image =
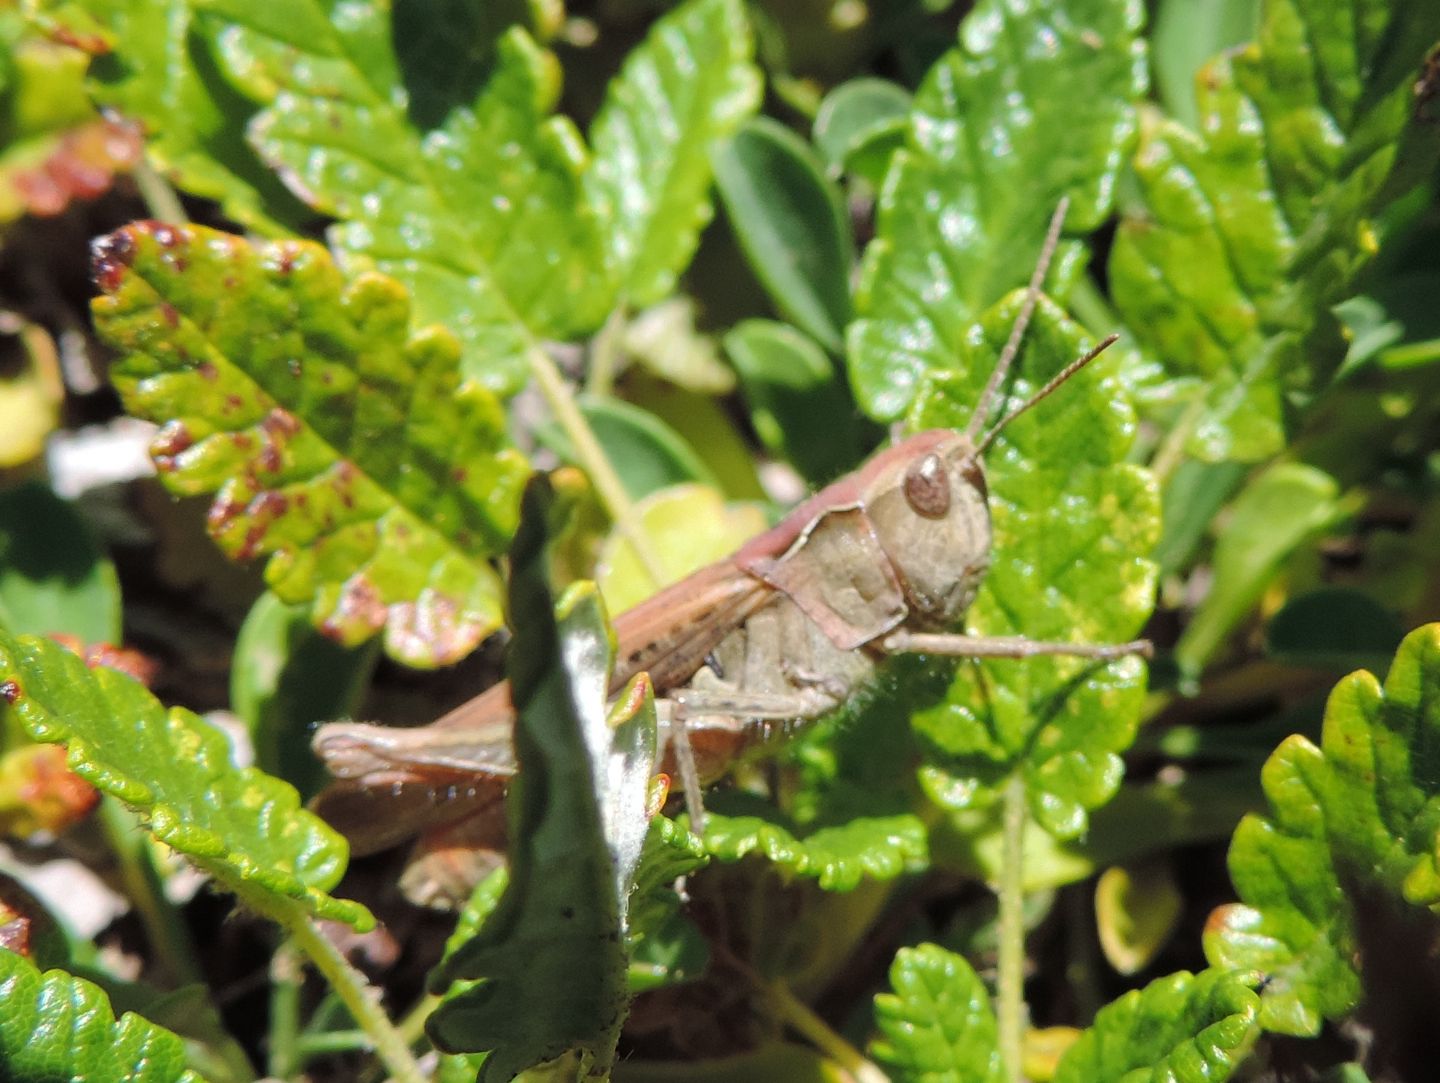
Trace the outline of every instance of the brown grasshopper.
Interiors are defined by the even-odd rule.
[[[1039,402],[1115,340],[1113,336],[1065,368],[1031,398],[981,434],[1038,295],[1043,258],[1021,315],[966,431],[932,430],[909,436],[803,502],[775,527],[749,541],[731,556],[704,568],[619,615],[613,622],[618,649],[611,685],[612,697],[643,671],[654,685],[660,721],[690,802],[692,824],[701,823],[697,784],[724,773],[748,747],[831,713],[871,681],[886,654],[908,652],[976,658],[1061,654],[1104,660],[1151,652],[1148,641],[1106,645],[1042,642],[1019,637],[978,637],[955,633],[989,568],[992,539],[983,454],[1006,424]],[[425,727],[402,729],[337,722],[320,727],[313,745],[338,781],[320,797],[319,810],[348,834],[357,853],[380,850],[422,830],[430,859],[410,880],[425,895],[463,889],[474,873],[447,874],[445,859],[504,848],[503,793],[515,769],[511,738],[513,716],[507,684],[499,684]],[[1058,213],[1047,249],[1058,234]]]

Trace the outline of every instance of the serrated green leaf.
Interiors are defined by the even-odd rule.
[[[77,1079],[124,1080],[142,1083],[203,1083],[202,1078],[187,1068],[183,1042],[178,1036],[128,1012],[117,1020],[105,995],[95,984],[54,969],[43,974],[20,955],[0,948],[0,1001],[6,1008],[0,1015],[0,1077],[15,1083],[71,1083]]]
[[[765,802],[742,793],[720,793],[708,802],[704,839],[705,852],[718,861],[734,862],[754,853],[794,875],[814,879],[823,890],[842,892],[854,890],[864,878],[884,882],[928,863],[928,834],[921,818],[906,812],[887,816],[857,815],[836,824],[798,826]]]
[[[183,494],[217,492],[208,525],[217,542],[234,559],[268,555],[266,581],[283,601],[308,604],[315,624],[350,646],[383,630],[387,652],[410,665],[435,666],[462,658],[500,623],[499,579],[485,558],[504,546],[514,525],[518,490],[528,469],[522,455],[505,445],[504,420],[496,401],[477,384],[460,384],[458,342],[439,327],[410,333],[408,296],[398,282],[370,273],[346,284],[322,247],[304,241],[255,246],[214,231],[141,222],[97,244],[96,269],[104,295],[93,303],[100,332],[123,353],[111,376],[131,412],[164,424],[151,449],[166,486]]]
[[[86,11],[120,46],[96,58],[90,70],[90,87],[98,103],[143,122],[147,130],[146,152],[183,190],[219,201],[227,216],[248,227],[270,235],[294,231],[306,212],[245,142],[245,125],[255,112],[254,106],[227,84],[196,27],[190,0],[107,0],[86,5]]]
[[[1115,303],[1142,342],[1175,372],[1204,380],[1203,396],[1188,450],[1200,458],[1254,460],[1273,455],[1284,443],[1283,399],[1302,403],[1329,379],[1343,357],[1343,344],[1332,306],[1352,293],[1355,276],[1374,251],[1372,216],[1384,194],[1413,110],[1414,72],[1440,33],[1440,8],[1426,3],[1393,4],[1386,0],[1266,0],[1256,44],[1214,61],[1197,82],[1200,121],[1196,132],[1152,116],[1145,125],[1134,165],[1142,202],[1128,211],[1111,253],[1110,274]]]
[[[965,625],[975,635],[1024,635],[1033,639],[1096,643],[1123,642],[1138,632],[1153,606],[1155,568],[1148,556],[1159,536],[1159,501],[1150,472],[1123,461],[1135,434],[1136,419],[1115,373],[1116,360],[1102,357],[1042,403],[1006,428],[986,458],[994,536],[992,565]],[[1101,666],[1076,658],[1053,657],[961,665],[944,704],[918,713],[914,724],[928,751],[922,779],[932,799],[950,809],[984,807],[996,798],[995,784],[1018,768],[1025,773],[1032,816],[1059,838],[1075,837],[1085,830],[1088,811],[1112,797],[1123,774],[1120,756],[1133,739],[1145,685],[1145,667],[1134,657]],[[1017,311],[1018,294],[989,313],[960,358],[961,370],[934,381],[916,411],[917,425],[963,427]],[[1028,333],[1009,403],[1015,405],[1089,345],[1077,327],[1043,302]]]
[[[537,479],[526,491],[525,511],[511,556],[510,610],[515,627],[509,674],[517,716],[514,741],[520,772],[510,794],[511,831],[509,884],[477,936],[454,948],[431,977],[433,987],[459,980],[471,983],[450,995],[426,1023],[432,1039],[446,1052],[492,1051],[481,1071],[481,1079],[510,1079],[520,1070],[577,1050],[597,1074],[608,1072],[626,1007],[624,913],[647,826],[646,801],[656,748],[655,716],[645,680],[620,695],[622,722],[613,730],[606,709],[611,650],[598,597],[592,584],[577,584],[553,610],[546,574],[546,524],[551,502],[548,486]]]
[[[875,997],[876,1024],[882,1036],[871,1043],[871,1055],[890,1071],[892,1080],[934,1083],[1000,1083],[1005,1077],[999,1053],[997,1028],[987,989],[964,958],[932,944],[900,949],[888,975],[893,992]]]
[[[629,55],[620,73],[610,84],[591,130],[595,161],[584,182],[589,200],[605,214],[607,257],[625,300],[636,307],[655,303],[673,289],[676,275],[690,262],[700,231],[714,213],[709,197],[712,174],[708,152],[712,144],[729,136],[759,103],[760,79],[751,57],[753,47],[748,21],[738,0],[688,0],[655,23],[645,41]]]
[[[753,270],[779,312],[835,354],[841,350],[843,329],[850,319],[849,277],[854,258],[854,244],[846,207],[836,186],[827,180],[813,151],[802,139],[773,120],[760,118],[747,122],[730,140],[718,145],[712,153],[716,182],[730,221]]]
[[[768,320],[744,320],[724,336],[724,347],[739,373],[755,429],[769,449],[785,455],[801,474],[812,483],[830,481],[857,462],[864,450],[865,429],[833,363],[816,343],[788,325]]]
[[[118,643],[121,635],[120,588],[113,565],[97,550],[81,517],[42,483],[30,483],[0,492],[0,628],[15,634],[70,634],[85,644]]]
[[[1213,561],[1213,583],[1175,648],[1174,657],[1183,675],[1194,679],[1224,641],[1224,637],[1253,608],[1281,561],[1303,542],[1336,521],[1344,511],[1335,480],[1323,472],[1303,463],[1280,462],[1253,479],[1233,502],[1230,515],[1217,541]]]
[[[1432,624],[1413,631],[1402,643],[1383,687],[1366,671],[1351,674],[1336,686],[1327,705],[1320,748],[1298,735],[1285,740],[1266,763],[1262,779],[1271,810],[1270,817],[1248,816],[1236,831],[1229,856],[1230,874],[1242,903],[1220,908],[1207,923],[1204,948],[1212,965],[1254,967],[1268,977],[1262,995],[1262,1019],[1267,1029],[1292,1034],[1315,1034],[1324,1019],[1337,1019],[1354,1009],[1360,998],[1364,965],[1385,958],[1384,938],[1405,935],[1406,920],[1421,920],[1433,932],[1440,895],[1437,843],[1440,839],[1440,740],[1440,625]],[[1409,949],[1394,944],[1388,950],[1401,953]]]
[[[1131,991],[1099,1012],[1093,1025],[1086,1030],[1061,1060],[1053,1080],[1058,1083],[1221,1083],[1230,1078],[1248,1055],[1259,1034],[1259,999],[1252,988],[1258,979],[1253,973],[1210,969],[1195,975],[1182,972],[1154,981],[1143,989]]]
[[[236,769],[230,762],[230,746],[221,732],[182,707],[166,710],[138,681],[109,668],[88,669],[78,656],[51,641],[0,633],[0,672],[6,701],[34,741],[67,744],[67,764],[77,775],[140,812],[154,837],[183,854],[261,910],[268,895],[297,900],[314,916],[347,922],[364,930],[375,922],[362,905],[326,895],[343,874],[347,850],[343,839],[319,818],[300,808],[295,788],[254,768]]]
[[[708,944],[694,924],[681,912],[682,900],[675,889],[676,881],[704,867],[710,861],[701,840],[664,815],[652,819],[637,868],[630,903],[628,937],[630,953],[629,988],[634,993],[685,980],[702,972],[708,959]]]
[[[916,397],[924,373],[951,368],[975,319],[1031,275],[1051,213],[1065,195],[1072,201],[1066,227],[1074,234],[1095,228],[1109,212],[1117,172],[1134,133],[1134,103],[1145,88],[1145,54],[1138,33],[1143,8],[1133,0],[1025,0],[1016,3],[987,0],[972,11],[961,26],[960,43],[933,67],[915,97],[906,147],[897,153],[877,207],[877,236],[867,249],[856,299],[858,319],[847,333],[852,381],[862,408],[880,421],[900,417]],[[1053,280],[1061,283],[1076,271],[1075,250],[1059,259]]]
[[[441,127],[422,134],[410,121],[386,6],[333,4],[315,0],[258,8],[244,0],[201,0],[205,30],[229,76],[261,107],[250,127],[249,139],[307,204],[341,219],[329,236],[347,266],[381,269],[409,287],[420,323],[441,322],[461,337],[465,374],[504,394],[519,390],[530,372],[525,356],[544,337],[562,338],[598,327],[611,303],[599,232],[581,186],[586,154],[572,123],[551,113],[559,92],[557,66],[519,27],[501,36],[487,76],[472,105],[451,110]]]

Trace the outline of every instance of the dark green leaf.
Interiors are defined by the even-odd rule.
[[[910,93],[902,87],[882,79],[863,77],[845,82],[826,95],[816,114],[812,135],[817,149],[831,171],[845,170],[860,175],[877,188],[894,150],[902,146],[912,100]]]
[[[755,431],[772,451],[784,455],[809,482],[818,483],[830,481],[859,460],[865,447],[865,426],[832,362],[812,340],[785,324],[762,320],[745,320],[725,335],[724,347],[740,375]]]
[[[609,223],[605,241],[609,263],[625,300],[636,307],[655,303],[672,290],[676,276],[690,261],[701,229],[710,220],[711,144],[728,137],[759,103],[759,77],[751,59],[752,43],[748,21],[738,0],[688,0],[656,22],[645,42],[630,53],[619,75],[612,81],[590,132],[596,161],[585,179],[585,192]]]
[[[1000,1083],[1005,1078],[997,1043],[997,1028],[987,989],[964,958],[931,944],[900,950],[889,972],[892,992],[875,997],[876,1024],[882,1036],[872,1043],[871,1054],[890,1071],[892,1080],[931,1083]]]
[[[1163,534],[1153,556],[1162,577],[1179,573],[1185,569],[1217,512],[1244,477],[1247,468],[1237,463],[1205,463],[1187,459],[1177,467],[1166,483],[1163,496]]]
[[[1210,969],[1196,975],[1182,972],[1154,981],[1141,990],[1133,990],[1100,1011],[1094,1021],[1061,1060],[1054,1083],[1221,1083],[1230,1078],[1248,1055],[1259,1035],[1259,1001],[1252,988],[1258,979],[1254,974]]]
[[[573,587],[555,613],[546,577],[546,520],[550,512],[549,489],[537,480],[527,491],[525,512],[511,557],[510,610],[515,626],[509,674],[517,716],[515,745],[520,774],[509,798],[512,828],[507,889],[477,935],[453,949],[431,979],[440,988],[458,979],[473,983],[450,995],[426,1025],[437,1045],[449,1052],[492,1051],[482,1070],[482,1079],[509,1079],[522,1069],[579,1049],[595,1073],[608,1072],[625,1006],[624,912],[646,829],[646,798],[656,747],[654,710],[645,681],[621,694],[618,714],[624,719],[613,729],[605,708],[611,653],[594,586]]]
[[[313,726],[317,722],[355,716],[376,663],[376,652],[371,647],[345,648],[316,632],[304,606],[288,605],[267,591],[254,604],[237,636],[230,676],[231,707],[248,726],[258,767],[289,781],[309,797],[327,780],[322,767],[308,746]]]
[[[14,1083],[72,1083],[77,1080],[125,1080],[134,1083],[201,1083],[201,1077],[186,1068],[184,1045],[178,1036],[128,1012],[117,1021],[103,992],[94,984],[55,969],[43,974],[18,954],[0,948],[0,1001],[6,1008],[0,1015],[0,1075]]]
[[[344,921],[363,929],[375,921],[360,904],[327,896],[345,868],[346,848],[343,839],[319,818],[300,808],[298,794],[290,784],[251,768],[237,769],[231,764],[229,743],[217,729],[183,708],[165,709],[138,681],[109,668],[88,669],[77,655],[49,641],[0,633],[0,690],[34,741],[67,744],[67,764],[77,775],[140,812],[155,837],[186,856],[261,911],[275,897],[300,901],[313,915]]]
[[[842,332],[850,318],[849,277],[855,254],[847,211],[836,187],[827,180],[810,147],[790,130],[767,118],[749,121],[735,136],[712,152],[717,184],[729,219],[755,273],[779,311],[832,352],[841,350]]]
[[[14,634],[48,635],[61,632],[75,637],[85,644],[118,644],[122,635],[119,586],[113,566],[97,549],[83,521],[70,506],[41,483],[30,483],[0,492],[0,627]]]
[[[1132,0],[1025,0],[1013,3],[985,0],[965,18],[958,45],[935,64],[916,95],[906,147],[898,152],[880,199],[876,238],[867,249],[855,306],[860,317],[847,334],[853,385],[863,409],[880,420],[900,417],[916,397],[923,374],[952,368],[975,319],[1032,274],[1048,219],[1063,196],[1072,200],[1066,228],[1077,233],[1096,228],[1109,212],[1116,175],[1134,133],[1134,103],[1145,87],[1144,47],[1136,38],[1143,10]],[[1074,251],[1060,260],[1053,281],[1062,282],[1076,270]]]
[[[620,400],[584,396],[579,401],[581,410],[610,462],[614,465],[630,497],[637,500],[664,487],[691,482],[715,486],[714,476],[683,437],[656,416],[641,408]],[[563,460],[576,462],[574,451],[564,432],[556,425],[540,430],[537,437]]]
[[[267,554],[266,581],[285,602],[309,604],[313,622],[342,643],[356,644],[383,630],[387,652],[411,665],[434,666],[462,658],[500,623],[499,579],[485,558],[504,546],[514,525],[519,487],[528,469],[523,457],[504,443],[504,419],[496,400],[475,383],[460,384],[458,342],[439,327],[411,333],[408,297],[398,282],[371,273],[345,284],[323,247],[303,241],[252,247],[237,237],[196,227],[180,229],[149,223],[126,227],[97,246],[96,269],[104,295],[93,303],[97,326],[123,356],[110,372],[130,411],[165,424],[151,448],[164,483],[181,494],[216,493],[209,528],[225,552],[239,560]]]
[[[1346,670],[1361,667],[1381,668],[1396,651],[1404,635],[1404,629],[1394,612],[1360,591],[1343,588],[1323,588],[1292,598],[1270,621],[1266,629],[1266,654],[1286,664]]]

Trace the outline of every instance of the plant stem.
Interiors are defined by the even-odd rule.
[[[603,397],[611,395],[615,381],[618,355],[620,351],[620,336],[626,325],[627,315],[624,306],[617,306],[591,341],[585,388],[586,392],[592,396]]]
[[[193,943],[187,935],[183,917],[165,896],[162,880],[155,868],[146,833],[142,831],[131,814],[115,799],[107,796],[101,801],[100,822],[108,843],[119,861],[122,879],[128,896],[138,915],[156,959],[176,986],[201,985],[204,981]]]
[[[1026,1015],[1024,997],[1025,938],[1024,917],[1024,832],[1026,824],[1026,786],[1022,771],[1017,767],[1006,784],[1003,796],[1003,846],[998,897],[997,1019],[999,1045],[1005,1077],[1013,1083],[1023,1083],[1022,1054]]]
[[[279,906],[272,897],[263,904],[264,912],[285,926],[294,944],[318,970],[350,1012],[355,1021],[370,1037],[376,1054],[397,1083],[426,1083],[426,1078],[405,1040],[380,1007],[376,992],[347,961],[299,905],[288,901]]]
[[[527,356],[538,387],[571,442],[577,457],[594,484],[597,492],[620,533],[633,548],[642,566],[657,588],[666,581],[664,565],[651,545],[632,502],[576,403],[569,387],[548,355],[538,346],[531,346]]]
[[[150,161],[149,157],[142,155],[132,168],[131,174],[141,197],[152,217],[159,221],[174,225],[180,225],[188,221],[188,217],[176,192]]]
[[[797,999],[783,982],[775,981],[763,986],[769,1000],[779,1018],[786,1023],[828,1057],[858,1083],[888,1083],[888,1077],[871,1061],[830,1027],[806,1005]]]
[[[267,1065],[267,1075],[277,1079],[289,1080],[298,1076],[301,1065],[301,1051],[298,1044],[301,979],[300,959],[288,940],[279,946],[271,960],[270,973],[271,981]]]
[[[1185,448],[1204,410],[1203,403],[1196,401],[1187,406],[1176,423],[1169,431],[1151,459],[1150,468],[1156,482],[1163,489],[1166,482],[1185,457]]]

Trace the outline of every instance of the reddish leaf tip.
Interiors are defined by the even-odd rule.
[[[19,701],[23,694],[22,686],[12,678],[0,683],[0,696],[8,705],[13,705]]]
[[[119,287],[125,270],[131,266],[136,254],[135,238],[132,231],[136,227],[130,226],[92,241],[92,276],[98,287],[107,294],[114,293]]]

